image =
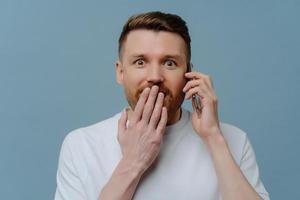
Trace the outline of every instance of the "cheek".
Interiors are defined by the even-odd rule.
[[[182,76],[178,76],[175,78],[170,79],[169,84],[169,88],[172,92],[172,93],[177,95],[182,93],[182,89],[183,89],[186,83],[186,81],[184,77]]]
[[[124,85],[127,87],[134,87],[132,88],[136,87],[134,86],[138,84],[139,80],[138,76],[136,74],[129,72],[125,72],[124,75]]]
[[[129,74],[124,74],[124,87],[127,92],[132,96],[136,95],[136,92],[140,89],[143,84],[145,79],[143,75],[142,77],[142,74],[132,73],[127,73]]]
[[[146,71],[147,70],[137,69],[136,69],[132,67],[127,67],[129,68],[125,71],[124,72],[124,78],[126,81],[127,82],[132,84],[141,82],[143,79],[144,81],[147,76]]]

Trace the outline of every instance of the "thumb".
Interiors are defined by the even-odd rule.
[[[118,136],[119,138],[121,133],[122,135],[126,130],[127,129],[126,126],[127,118],[127,114],[126,109],[124,109],[121,114],[121,116],[118,122]]]

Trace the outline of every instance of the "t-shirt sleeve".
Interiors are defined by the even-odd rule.
[[[255,153],[247,137],[244,145],[242,158],[241,160],[240,167],[243,173],[244,174],[248,181],[260,196],[265,200],[269,200],[269,195],[264,186],[259,176],[259,169],[256,160]]]
[[[57,173],[57,184],[55,196],[55,200],[80,200],[87,199],[83,186],[73,161],[72,154],[69,144],[68,138],[67,136],[62,145],[62,146],[59,158],[58,168]]]

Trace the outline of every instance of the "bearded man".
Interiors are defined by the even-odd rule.
[[[248,200],[270,199],[260,179],[254,152],[245,132],[234,126],[220,122],[218,118],[217,99],[211,78],[207,75],[200,72],[191,72],[191,41],[186,23],[183,19],[176,15],[159,12],[149,12],[132,16],[125,24],[119,39],[119,59],[115,65],[117,81],[123,87],[129,106],[119,113],[108,119],[93,125],[73,131],[65,138],[61,151],[57,175],[57,181],[56,200],[68,199],[77,200],[85,199],[116,200],[178,200]],[[189,111],[181,107],[184,99],[193,101],[193,111]]]

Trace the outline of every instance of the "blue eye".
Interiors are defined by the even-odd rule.
[[[173,67],[176,66],[176,65],[175,61],[171,60],[166,60],[164,64],[169,67]]]
[[[142,59],[137,59],[139,60],[134,61],[134,64],[137,64],[139,66],[143,66],[145,63],[146,62]]]

